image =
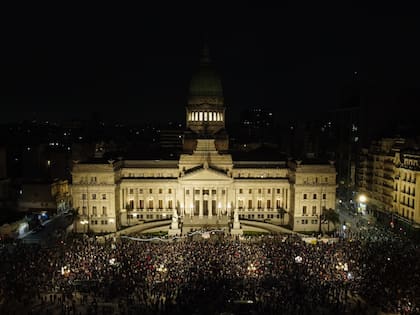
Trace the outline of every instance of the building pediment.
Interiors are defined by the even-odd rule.
[[[226,173],[209,168],[205,169],[206,168],[202,168],[187,174],[179,179],[180,182],[185,181],[232,181],[232,178],[227,175]]]

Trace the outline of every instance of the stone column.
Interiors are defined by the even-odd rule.
[[[211,218],[212,216],[212,193],[211,195],[212,190],[211,188],[207,188],[207,189],[209,193],[207,199],[208,213],[208,217]]]
[[[203,190],[201,187],[200,191],[199,204],[200,204],[199,209],[199,218],[203,218],[203,192],[202,194]]]
[[[121,210],[124,209],[124,199],[123,192],[123,188],[120,187],[119,196],[120,194],[120,208]]]
[[[132,210],[136,210],[139,209],[139,199],[138,188],[135,188],[134,201],[134,209]]]

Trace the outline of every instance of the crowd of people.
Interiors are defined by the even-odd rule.
[[[7,314],[125,314],[220,314],[224,313],[259,314],[367,314],[372,307],[396,314],[411,314],[420,313],[419,291],[420,287],[420,248],[408,240],[396,236],[388,237],[388,232],[377,227],[369,227],[352,238],[345,238],[333,243],[318,242],[314,244],[305,242],[299,236],[291,235],[267,235],[240,239],[217,233],[212,234],[210,238],[203,238],[198,234],[183,239],[144,241],[126,238],[112,238],[100,243],[94,238],[69,238],[50,248],[11,242],[2,244],[0,258],[0,314]]]

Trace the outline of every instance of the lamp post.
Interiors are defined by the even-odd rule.
[[[366,214],[366,205],[367,199],[366,195],[362,194],[360,195],[359,195],[358,199],[359,205],[358,209],[360,209],[360,211],[362,214]]]
[[[81,220],[80,223],[81,224],[84,226],[88,225],[89,223],[89,221],[85,219],[83,220]],[[86,230],[84,227],[83,229],[86,234]]]

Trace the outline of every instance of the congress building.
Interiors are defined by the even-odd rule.
[[[319,228],[326,229],[326,223],[320,220],[323,210],[335,207],[336,193],[336,172],[333,162],[322,164],[309,164],[299,161],[272,158],[268,153],[266,160],[262,159],[255,160],[249,159],[243,153],[240,159],[234,159],[235,155],[229,152],[229,142],[225,127],[226,114],[221,81],[212,66],[207,51],[203,51],[199,71],[192,77],[186,109],[186,128],[183,141],[184,153],[180,155],[178,160],[150,160],[138,159],[94,160],[75,163],[72,170],[72,181],[71,190],[74,208],[78,211],[78,218],[74,227],[76,232],[114,232],[129,226],[161,220],[166,222],[169,233],[176,234],[184,234],[199,228],[221,228],[233,234],[241,234],[244,228],[257,224],[265,225],[272,224],[287,227],[295,231],[318,231]]]

